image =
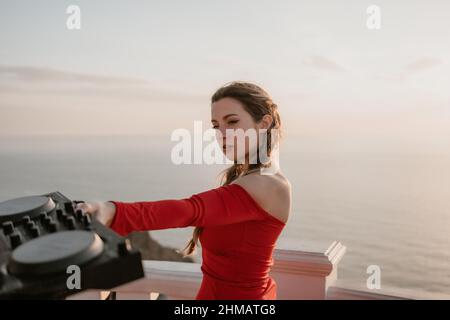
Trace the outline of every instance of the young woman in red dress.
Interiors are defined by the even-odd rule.
[[[203,280],[195,299],[219,299],[223,300],[240,299],[276,299],[276,282],[268,275],[273,262],[272,255],[278,238],[287,222],[291,207],[291,185],[273,159],[274,147],[278,147],[279,139],[277,139],[281,124],[277,106],[266,91],[254,84],[243,82],[232,82],[218,89],[211,98],[211,120],[213,127],[221,133],[219,142],[227,159],[234,160],[234,164],[225,172],[222,186],[190,196],[189,198],[127,203],[118,201],[79,203],[78,208],[93,215],[100,221],[123,236],[133,231],[154,230],[195,226],[193,236],[184,250],[185,255],[193,254],[199,241],[202,248],[202,266]],[[248,139],[242,153],[237,146],[238,141],[236,136],[230,138],[229,131],[234,132],[238,129],[255,130],[257,139],[253,146]],[[265,146],[269,161],[260,161],[259,155]],[[261,173],[270,168],[270,175]]]

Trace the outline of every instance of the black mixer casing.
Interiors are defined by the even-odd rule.
[[[20,218],[15,220],[9,216],[3,219],[0,224],[0,299],[33,298],[60,299],[87,289],[111,289],[144,276],[140,252],[129,247],[125,239],[101,223],[80,211],[75,211],[73,202],[59,192],[53,192],[42,196],[49,197],[49,201],[55,203],[46,207],[47,213],[34,214],[18,213]],[[70,261],[70,257],[61,257],[59,267],[54,263],[46,264],[44,256],[33,268],[34,260],[29,264],[27,254],[31,255],[32,259],[40,259],[38,252],[33,253],[33,245],[55,238],[64,240],[65,235],[79,235],[91,237],[97,240],[97,250],[101,247],[101,251],[93,252],[94,256],[87,261],[78,264],[76,260]],[[80,288],[72,288],[67,285],[71,273],[66,270],[69,265],[75,265],[79,267],[80,275]],[[59,247],[72,250],[70,242],[65,244],[55,243],[55,250]],[[43,248],[42,253],[54,257],[59,254]],[[39,235],[33,234],[34,229],[40,229]]]

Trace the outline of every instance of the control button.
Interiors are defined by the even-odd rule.
[[[26,223],[25,227],[28,229],[30,229],[36,226],[36,225],[34,221],[30,221]]]
[[[79,210],[76,210],[75,215],[77,219],[81,221],[82,217],[83,217],[83,213],[81,209],[77,209]]]
[[[65,222],[68,229],[70,230],[74,230],[76,226],[75,222],[75,218],[73,217],[68,217]]]
[[[29,223],[31,220],[32,219],[28,216],[24,216],[22,219],[22,222],[25,224]]]
[[[56,210],[56,215],[58,219],[61,219],[64,214],[63,210],[59,209]]]
[[[11,247],[14,248],[18,247],[21,243],[22,245],[22,238],[21,234],[17,231],[16,231],[9,236],[11,244]]]
[[[39,226],[33,225],[35,226],[32,226],[29,230],[30,233],[33,238],[35,238],[39,236],[40,235],[40,231],[38,227]]]
[[[47,212],[41,212],[39,215],[39,219],[42,221],[44,221],[44,219],[48,217]]]
[[[74,209],[73,204],[72,202],[65,202],[64,205],[65,211],[69,213],[74,213]]]
[[[5,235],[8,235],[14,232],[14,225],[12,221],[7,221],[2,224],[2,227]]]
[[[61,217],[61,221],[65,224],[67,221],[67,220],[69,217],[65,212]]]
[[[47,227],[50,232],[56,232],[57,230],[57,226],[56,222],[52,221],[48,223]]]
[[[52,217],[48,216],[43,219],[43,223],[46,225],[48,225],[53,222],[53,221]]]

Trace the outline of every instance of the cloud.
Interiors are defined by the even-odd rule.
[[[443,64],[443,61],[439,59],[430,57],[425,57],[416,60],[412,62],[405,66],[405,71],[412,73],[418,72],[424,70],[430,69],[440,65]]]
[[[25,66],[8,66],[0,65],[0,80],[29,82],[50,83],[57,82],[55,83],[76,84],[99,85],[141,85],[145,84],[145,81],[137,79],[116,77],[87,74],[59,70],[48,68]]]
[[[302,62],[306,65],[319,69],[334,72],[341,72],[345,71],[345,68],[337,63],[323,56],[316,55],[314,56],[310,56]]]
[[[381,74],[377,74],[371,77],[376,80],[386,80],[398,83],[406,81],[412,76],[416,75],[416,74],[436,67],[444,64],[444,61],[440,59],[431,57],[423,57],[414,60],[406,65],[400,66],[400,68],[390,73]]]
[[[10,66],[0,65],[0,94],[12,95],[16,97],[25,96],[40,96],[45,95],[53,97],[57,95],[64,96],[87,97],[100,97],[112,99],[151,101],[160,100],[169,101],[201,101],[202,97],[195,93],[185,92],[180,88],[173,89],[169,87],[162,87],[157,83],[153,83],[140,79],[89,74],[40,67],[24,66]]]

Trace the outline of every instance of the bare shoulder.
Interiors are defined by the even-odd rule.
[[[269,213],[283,222],[287,222],[291,207],[291,185],[288,179],[279,171],[277,174],[271,175],[252,174],[239,178],[235,181],[233,183],[237,184],[244,188],[261,207]]]

